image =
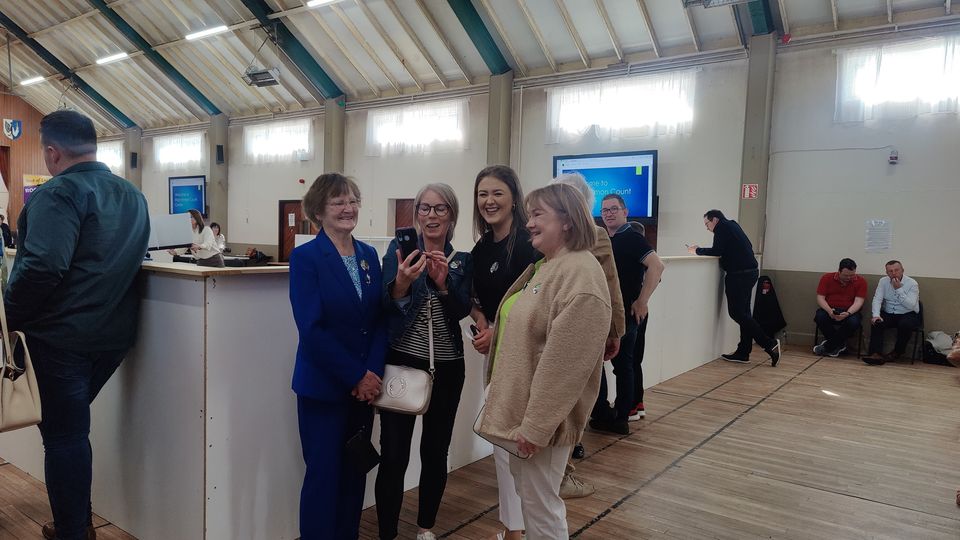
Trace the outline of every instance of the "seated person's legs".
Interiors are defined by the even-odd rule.
[[[834,348],[829,350],[835,350],[841,347],[845,347],[848,340],[856,335],[862,324],[862,317],[858,312],[850,315],[837,326],[837,332],[838,342]]]
[[[897,337],[893,352],[894,356],[899,356],[903,355],[910,337],[914,330],[920,327],[921,323],[919,315],[915,312],[908,312],[908,313],[896,316],[895,322],[897,330]]]

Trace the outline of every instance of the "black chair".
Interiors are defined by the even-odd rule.
[[[863,333],[863,324],[861,323],[857,333],[857,338],[856,355],[858,359],[862,357],[862,346],[864,342]],[[820,331],[819,326],[815,324],[814,346],[819,345],[820,341]]]
[[[918,312],[920,323],[918,327],[913,331],[912,335],[914,342],[911,357],[911,365],[919,358],[922,351],[922,344],[925,338],[924,323],[924,313],[922,300],[918,304]]]

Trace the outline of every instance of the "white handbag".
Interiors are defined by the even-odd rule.
[[[2,330],[2,342],[3,356],[0,368],[0,433],[38,424],[41,420],[41,408],[40,395],[25,336],[21,331],[9,333],[2,295],[0,292],[0,330]],[[23,352],[23,367],[16,365],[14,352],[19,345]]]
[[[403,414],[422,415],[427,411],[430,401],[435,374],[432,311],[428,305],[428,327],[429,371],[406,366],[386,364],[382,381],[381,393],[372,404],[379,409]]]

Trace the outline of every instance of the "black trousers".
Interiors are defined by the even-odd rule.
[[[645,350],[645,334],[649,317],[649,313],[648,316],[642,319],[638,326],[634,354],[634,393],[636,404],[643,403],[644,399],[643,374],[642,367],[643,357]]]
[[[422,417],[422,431],[420,447],[421,466],[417,525],[428,530],[434,526],[447,480],[447,458],[457,411],[464,382],[465,368],[463,358],[459,360],[435,363],[436,370],[430,403],[427,411]],[[391,540],[397,537],[397,529],[403,498],[405,474],[409,460],[412,437],[417,416],[381,411],[380,416],[381,459],[375,489],[380,540]],[[390,349],[386,363],[428,369],[428,362]]]
[[[919,314],[915,312],[909,312],[905,314],[893,314],[882,311],[880,316],[884,320],[872,325],[868,353],[869,355],[882,353],[883,345],[883,338],[886,330],[890,328],[895,328],[897,332],[896,340],[893,352],[897,354],[902,354],[906,351],[906,346],[912,332],[916,329],[920,327],[921,323]]]
[[[740,341],[736,351],[737,355],[748,355],[752,349],[752,342],[756,341],[765,350],[772,348],[777,342],[767,335],[752,316],[751,309],[751,294],[759,276],[758,270],[736,273],[726,273],[725,280],[725,293],[728,305],[729,316],[740,326]]]
[[[854,313],[850,315],[842,321],[837,321],[831,318],[829,314],[820,307],[815,314],[815,322],[820,331],[826,339],[825,349],[828,351],[834,351],[845,345],[848,339],[856,334],[862,323],[862,316],[858,313]]]

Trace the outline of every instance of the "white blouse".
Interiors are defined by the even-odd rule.
[[[206,259],[221,253],[221,251],[217,244],[216,239],[210,227],[204,226],[201,232],[193,231],[193,236],[192,243],[200,247],[195,256],[199,259]]]

